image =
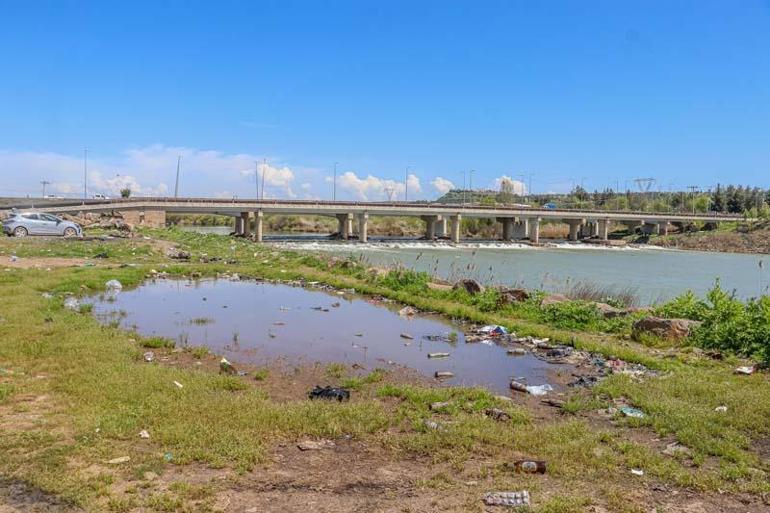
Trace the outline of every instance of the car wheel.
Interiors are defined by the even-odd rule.
[[[16,237],[25,237],[28,235],[28,231],[26,228],[19,226],[20,227],[16,227],[13,231],[13,235]]]
[[[73,228],[71,227],[69,227],[64,230],[63,235],[66,237],[73,237],[77,235],[77,231]]]

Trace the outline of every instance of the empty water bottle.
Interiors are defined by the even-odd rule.
[[[510,506],[514,507],[523,506],[529,506],[530,502],[529,491],[522,491],[520,492],[491,492],[486,494],[484,498],[484,504],[491,506]]]

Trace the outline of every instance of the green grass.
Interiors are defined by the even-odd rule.
[[[213,264],[178,264],[150,251],[140,267],[98,267],[0,272],[0,295],[15,299],[5,303],[0,331],[0,366],[15,371],[0,376],[0,405],[7,406],[20,394],[48,395],[64,415],[50,415],[47,426],[4,433],[0,440],[0,474],[21,476],[32,485],[90,509],[108,492],[105,482],[72,471],[72,461],[91,464],[127,454],[132,458],[128,471],[196,463],[245,471],[264,461],[273,443],[303,437],[335,438],[346,435],[380,445],[399,454],[415,455],[461,468],[467,460],[485,458],[490,472],[504,474],[504,464],[522,455],[548,460],[550,478],[566,485],[611,482],[628,475],[628,468],[643,468],[648,475],[666,482],[706,490],[770,492],[760,473],[770,471],[751,448],[756,441],[770,437],[770,385],[767,374],[733,376],[730,363],[716,362],[683,351],[668,359],[643,346],[614,336],[545,325],[526,311],[534,305],[500,308],[487,297],[472,300],[461,293],[426,290],[424,276],[401,272],[377,279],[361,265],[327,260],[218,236],[187,233],[148,231],[153,236],[163,234],[193,253],[192,263],[203,254],[224,259]],[[546,336],[585,349],[642,363],[663,373],[661,377],[640,382],[614,375],[590,392],[573,392],[567,397],[565,414],[552,421],[536,420],[524,409],[499,400],[486,390],[411,386],[390,382],[390,376],[378,369],[364,376],[352,376],[345,365],[329,365],[326,374],[356,392],[352,402],[340,404],[304,400],[275,402],[248,379],[144,363],[142,347],[169,347],[167,339],[143,339],[113,327],[99,325],[92,316],[63,309],[63,293],[90,294],[103,292],[106,280],[117,278],[128,288],[141,282],[152,267],[175,276],[237,272],[242,276],[272,279],[308,279],[385,297],[473,322],[502,324],[522,335]],[[618,419],[619,428],[595,425],[583,416],[590,410],[607,405],[612,398],[623,398],[649,414],[642,422]],[[629,441],[624,429],[635,429],[678,440],[693,450],[693,464],[666,457],[644,444]],[[182,489],[151,495],[145,505],[159,511],[190,507],[191,496]],[[584,499],[562,494],[537,507],[539,511],[577,511]],[[71,240],[62,245],[37,242],[34,248],[25,241],[25,249],[55,256],[83,251],[66,247],[89,244]],[[111,244],[116,260],[133,258],[130,240]],[[512,417],[510,423],[497,422],[483,414],[488,407],[504,408]],[[150,431],[153,451],[137,445],[137,432],[142,429]],[[130,506],[117,496],[109,503],[115,512]],[[0,241],[0,251],[11,252],[19,241]],[[450,405],[437,413],[430,410],[430,403],[447,401]],[[715,406],[728,405],[728,415],[714,412]],[[50,374],[56,379],[33,380],[35,374]],[[442,429],[427,428],[425,420],[436,421]],[[254,374],[256,380],[267,378],[266,368]],[[41,292],[55,292],[55,299],[42,299]],[[171,453],[171,463],[164,461],[163,453]]]

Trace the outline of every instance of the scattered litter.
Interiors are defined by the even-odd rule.
[[[534,396],[542,396],[554,390],[550,384],[542,384],[544,385],[530,386],[526,386],[526,391],[530,394]]]
[[[342,305],[341,304],[340,302],[334,302],[336,303],[332,303],[331,306],[333,308],[338,308]]]
[[[665,447],[667,448],[662,451],[663,455],[671,456],[675,456],[679,454],[684,455],[688,455],[692,453],[689,448],[676,442],[672,442]]]
[[[741,366],[737,368],[736,367],[735,372],[737,374],[750,375],[754,373],[755,371],[755,366]]]
[[[449,402],[435,402],[430,405],[430,409],[431,411],[435,411],[443,409],[447,407],[452,403]]]
[[[168,452],[166,452],[163,457],[164,461],[166,462],[170,462],[173,460],[173,456],[172,453]]]
[[[44,299],[51,299],[54,297],[53,294],[52,294],[48,292],[45,292],[41,294]]]
[[[316,385],[310,393],[309,391],[308,397],[312,400],[317,399],[336,400],[340,402],[345,401],[350,399],[350,392],[346,389],[328,386],[322,387]]]
[[[419,312],[414,307],[410,306],[405,306],[405,307],[399,310],[398,314],[401,316],[406,317],[410,317],[415,315]]]
[[[146,362],[150,362],[154,361],[155,357],[154,353],[152,351],[148,351],[143,354],[143,357]]]
[[[504,335],[508,334],[508,330],[504,327],[499,325],[489,325],[481,327],[477,332],[491,336],[497,336]]]
[[[105,288],[108,290],[117,291],[122,290],[123,286],[120,281],[116,280],[117,279],[113,279],[108,281],[105,283]]]
[[[429,353],[428,352],[427,357],[432,359],[443,358],[448,358],[451,354],[447,352],[437,352],[435,353]]]
[[[507,402],[511,402],[514,400],[510,397],[501,395],[496,395],[498,396],[494,396],[494,399],[500,401]]]
[[[619,408],[619,410],[624,416],[634,418],[643,418],[647,415],[642,411],[640,409],[628,406],[624,406]]]
[[[292,308],[288,307],[281,306],[280,309],[280,311],[290,311],[291,309]]]
[[[487,416],[497,421],[502,422],[507,422],[511,420],[511,418],[509,414],[503,410],[498,408],[487,408],[484,412],[486,416]]]
[[[640,469],[631,469],[631,473],[636,476],[642,476],[644,475],[644,471]]]
[[[727,406],[721,405],[722,406],[717,406],[714,411],[722,413],[727,412]]]
[[[441,430],[444,428],[440,424],[434,421],[427,419],[423,420],[423,425],[428,428],[434,430]]]
[[[401,332],[400,337],[408,340],[412,340],[415,338],[410,334],[406,333],[402,333]]]
[[[520,492],[492,492],[485,494],[483,501],[487,506],[509,506],[511,507],[530,506],[530,496],[528,491],[522,491]]]
[[[335,447],[336,445],[333,441],[329,440],[322,440],[318,441],[308,440],[300,442],[296,445],[301,451],[330,449]]]
[[[362,337],[365,335],[362,333],[357,333],[355,334],[354,335],[354,336],[358,337]]]
[[[15,255],[13,255],[10,257],[10,261],[12,262],[16,262],[18,259],[19,258]]]
[[[130,461],[130,457],[128,456],[124,456],[116,458],[107,461],[108,464],[121,464],[126,463]]]
[[[184,387],[183,386],[180,382],[176,381],[173,381],[174,385],[178,388],[180,389]]]
[[[274,322],[273,325],[276,326],[284,326],[287,324],[284,322]]]
[[[80,309],[80,303],[78,299],[72,296],[66,297],[63,304],[64,308],[68,309],[72,311],[79,311]]]
[[[220,361],[220,373],[228,374],[229,375],[233,375],[237,374],[237,370],[235,368],[227,359],[223,357]]]
[[[435,371],[434,375],[436,379],[442,379],[455,377],[453,373],[448,371]]]
[[[565,401],[557,399],[553,399],[549,398],[547,399],[543,399],[541,402],[546,405],[557,408],[563,408],[565,404]]]
[[[148,431],[146,430],[141,430],[139,433],[140,438],[145,439],[149,439],[150,437],[150,435]]]
[[[526,350],[522,348],[513,348],[507,350],[507,354],[512,355],[519,356],[524,355],[526,354]]]
[[[518,460],[514,462],[514,470],[518,472],[527,473],[535,473],[544,474],[546,471],[546,462],[541,460]]]

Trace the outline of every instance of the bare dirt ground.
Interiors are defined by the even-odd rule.
[[[40,269],[64,267],[73,267],[80,266],[86,263],[87,259],[77,258],[47,257],[22,257],[16,258],[9,256],[0,256],[0,267],[4,267],[26,269]]]
[[[741,253],[770,254],[770,229],[760,229],[746,233],[741,233],[736,231],[728,232],[702,232],[678,234],[651,240],[651,244],[664,247],[689,250]]]

